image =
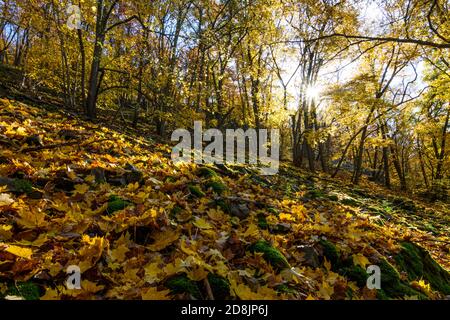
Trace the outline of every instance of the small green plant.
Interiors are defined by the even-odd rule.
[[[194,281],[190,280],[187,276],[183,274],[184,275],[179,275],[172,278],[167,281],[165,285],[171,290],[172,294],[180,294],[187,293],[198,299],[201,299],[201,294],[197,285]]]

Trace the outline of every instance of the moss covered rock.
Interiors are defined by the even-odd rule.
[[[348,266],[344,267],[339,270],[339,274],[340,274],[353,281],[356,282],[359,287],[363,287],[366,286],[367,282],[368,275],[366,271],[361,266],[357,265],[351,265],[353,266]]]
[[[423,279],[430,283],[432,288],[444,294],[449,295],[450,293],[450,273],[441,267],[430,255],[425,249],[413,243],[408,242],[401,243],[402,250],[395,256],[395,260],[401,270],[407,273],[409,281]]]
[[[278,269],[291,268],[288,262],[282,253],[278,250],[270,245],[267,241],[263,240],[259,240],[259,241],[250,246],[250,252],[256,252],[263,253],[263,258],[274,267]]]
[[[179,275],[174,277],[173,277],[166,281],[165,286],[171,290],[172,294],[180,294],[187,293],[198,299],[202,299],[201,294],[196,282],[195,282],[191,280],[185,275]]]
[[[376,291],[379,299],[391,299],[402,298],[406,296],[416,296],[420,299],[428,299],[425,295],[411,287],[409,283],[402,280],[398,271],[395,266],[388,262],[385,258],[381,258],[376,264],[380,268],[381,284],[381,290]],[[332,269],[336,272],[350,280],[355,282],[361,288],[366,286],[369,275],[365,269],[358,265],[354,265],[353,260],[350,258],[343,259],[343,258],[339,250],[334,244],[329,241],[323,239],[319,242],[323,250],[323,254],[331,263]],[[415,280],[417,278],[411,278],[411,280]]]
[[[339,262],[340,258],[340,253],[338,249],[334,244],[327,240],[323,239],[322,238],[319,242],[319,243],[322,248],[324,257],[326,257],[328,261],[330,261],[332,265],[333,266],[337,266]]]
[[[197,172],[198,176],[203,177],[209,178],[218,177],[217,173],[212,169],[208,167],[200,167]]]
[[[30,194],[33,190],[33,186],[31,182],[27,180],[23,179],[14,179],[13,182],[14,191],[17,193],[21,193]]]
[[[381,259],[377,264],[380,268],[381,276],[381,289],[377,293],[378,299],[385,299],[402,298],[406,296],[415,296],[423,300],[428,298],[425,295],[411,287],[407,282],[401,280],[400,274],[394,266],[385,259]]]
[[[222,180],[218,177],[215,177],[206,182],[206,186],[211,189],[216,193],[220,195],[221,194],[227,190],[227,187]]]
[[[230,286],[228,282],[225,278],[218,275],[212,274],[214,273],[209,273],[207,278],[211,288],[213,292],[214,298],[217,300],[223,300],[229,296],[230,294]]]
[[[37,194],[35,193],[40,193],[42,196],[42,193],[38,191],[33,188],[33,185],[29,180],[25,179],[25,175],[21,173],[19,174],[15,173],[17,174],[18,178],[5,178],[0,176],[0,186],[6,186],[8,191],[13,193],[17,195],[26,194],[30,197],[37,199],[41,198],[41,196],[34,197],[32,196]]]
[[[381,274],[381,288],[382,292],[379,294],[388,298],[400,298],[406,296],[416,296],[422,299],[427,299],[424,295],[410,287],[409,285],[401,280],[400,275],[396,268],[386,260],[382,259],[378,264],[380,268]]]
[[[41,291],[39,287],[39,286],[32,282],[22,282],[20,283],[12,284],[8,286],[8,289],[5,295],[6,296],[10,295],[11,296],[17,296],[21,297],[26,300],[39,300],[41,295]]]

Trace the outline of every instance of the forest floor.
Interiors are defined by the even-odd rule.
[[[176,167],[171,160],[171,146],[143,136],[136,137],[82,120],[65,112],[42,107],[35,98],[7,93],[8,85],[2,82],[0,105],[0,298],[13,299],[350,299],[441,299],[450,296],[450,253],[450,204],[427,201],[392,192],[365,180],[358,188],[323,174],[311,174],[283,162],[278,176],[261,176],[250,167],[220,165],[214,167],[187,165]],[[81,269],[81,290],[70,290],[65,286],[67,268],[73,264]],[[369,265],[377,265],[381,272],[381,290],[371,289],[366,286]]]

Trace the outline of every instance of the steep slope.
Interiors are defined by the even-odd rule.
[[[357,189],[321,175],[314,176],[285,164],[277,177],[261,177],[250,168],[235,166],[199,167],[193,165],[173,166],[170,157],[171,147],[143,138],[132,138],[111,130],[12,100],[0,99],[0,295],[10,299],[16,297],[31,299],[165,299],[373,299],[442,298],[450,294],[450,275],[443,267],[450,268],[449,210],[446,204],[428,204],[398,196],[394,198],[372,185]],[[65,284],[69,265],[81,268],[82,290],[68,290]],[[368,265],[377,265],[381,271],[381,290],[369,290],[366,285]]]

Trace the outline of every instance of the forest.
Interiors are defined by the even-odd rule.
[[[102,300],[106,299],[179,300],[433,300],[450,299],[450,3],[446,0],[93,0],[0,0],[0,300]],[[174,154],[183,151],[190,160],[180,163],[174,160]],[[258,155],[276,166],[267,170]],[[181,137],[190,143],[176,145]],[[262,152],[270,149],[270,158]]]

